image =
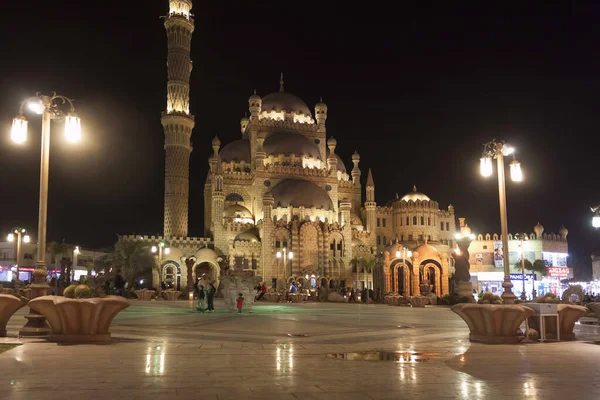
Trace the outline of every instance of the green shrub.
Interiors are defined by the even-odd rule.
[[[75,288],[74,293],[76,298],[91,298],[92,296],[92,290],[89,286],[80,284]]]
[[[75,298],[75,290],[77,286],[78,285],[72,284],[63,290],[63,296],[67,298]]]
[[[486,292],[479,298],[478,303],[479,304],[502,304],[503,302],[501,297],[490,292]]]

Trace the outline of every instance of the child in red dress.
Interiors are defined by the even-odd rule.
[[[244,300],[243,294],[241,293],[239,293],[238,297],[236,302],[237,310],[238,313],[242,313],[242,309]]]

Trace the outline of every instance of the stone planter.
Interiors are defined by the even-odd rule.
[[[593,315],[588,315],[589,317],[594,318],[596,318],[600,323],[600,317],[599,319],[600,313],[600,303],[596,302],[592,302],[594,303],[590,303],[586,304],[586,306]]]
[[[588,309],[582,306],[569,304],[557,304],[559,320],[560,338],[562,340],[575,340],[575,335],[573,331],[575,324],[581,317],[588,313]],[[550,316],[548,317],[544,317],[544,323],[545,335],[547,339],[557,339],[556,326],[556,317]],[[540,316],[532,316],[528,318],[529,327],[538,331],[540,330]]]
[[[408,299],[412,307],[421,307],[421,308],[425,307],[425,305],[429,304],[429,298],[424,296],[410,296]]]
[[[8,321],[16,311],[23,307],[27,304],[27,301],[15,296],[7,294],[0,294],[0,337],[6,337],[7,332],[6,327]]]
[[[134,292],[139,300],[147,301],[151,300],[152,297],[155,293],[155,291],[146,289],[141,289],[143,290],[135,290]]]
[[[181,291],[167,290],[165,291],[163,291],[162,294],[163,298],[168,301],[173,301],[178,300],[182,293]]]
[[[264,301],[269,302],[279,302],[282,296],[281,294],[272,292],[270,293],[266,293],[263,297]]]
[[[346,299],[340,294],[336,292],[332,292],[328,294],[327,301],[332,302],[337,302],[339,303],[346,302]]]
[[[471,342],[478,342],[490,344],[502,344],[519,343],[521,337],[516,334],[517,330],[524,321],[534,313],[533,309],[522,305],[511,304],[507,305],[473,304],[467,303],[454,305],[451,310],[460,316],[468,325],[470,332],[469,338]]]
[[[289,300],[291,300],[292,303],[300,303],[305,300],[305,295],[301,293],[293,293],[295,294],[290,293],[288,296]]]
[[[75,299],[58,296],[43,296],[31,300],[28,305],[32,309],[42,314],[48,322],[52,330],[49,339],[50,341],[87,343],[94,342],[106,342],[111,340],[109,328],[115,316],[130,305],[128,301],[119,296],[109,296],[102,298],[91,298]]]
[[[220,283],[220,288],[222,291],[227,309],[232,312],[237,312],[236,303],[239,294],[241,293],[244,297],[243,312],[248,312],[252,310],[254,302],[257,284],[261,281],[261,277],[238,275],[222,276]]]

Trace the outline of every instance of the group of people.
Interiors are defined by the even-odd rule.
[[[209,283],[209,287],[205,290],[204,285],[199,284],[199,281],[196,281],[194,285],[194,297],[198,299],[197,310],[203,313],[207,311],[210,313],[214,312],[214,297],[216,293],[216,288],[213,283]]]

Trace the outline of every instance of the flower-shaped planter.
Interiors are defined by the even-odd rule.
[[[561,342],[563,340],[575,340],[574,327],[576,322],[583,316],[588,313],[588,309],[582,306],[569,304],[557,304],[559,321],[560,335]],[[548,316],[544,318],[544,327],[546,339],[557,339],[556,328],[556,317]],[[528,320],[530,328],[540,331],[540,316],[531,316]]]
[[[263,299],[267,302],[279,302],[279,301],[281,298],[281,294],[274,292],[269,292],[271,293],[266,293],[263,297]]]
[[[534,313],[534,310],[526,306],[513,304],[505,305],[475,304],[467,303],[454,305],[451,310],[460,316],[468,325],[470,332],[469,339],[473,342],[478,342],[490,344],[517,343],[522,339],[516,334],[517,330],[524,321]]]
[[[139,300],[149,301],[155,293],[153,290],[143,289],[139,290],[135,290],[134,292]]]
[[[162,294],[163,298],[168,301],[173,301],[178,300],[182,293],[181,291],[167,290],[165,291],[163,291]]]
[[[290,299],[292,303],[300,303],[305,300],[305,295],[300,293],[290,293],[289,295],[289,299]]]
[[[109,296],[102,298],[94,298],[76,299],[59,296],[42,296],[29,301],[29,307],[42,314],[48,322],[52,330],[49,340],[60,342],[77,342],[81,343],[92,342],[105,342],[111,340],[109,328],[115,316],[130,305],[122,296]]]
[[[410,296],[408,299],[412,307],[421,307],[421,308],[425,307],[425,305],[429,304],[429,298],[424,296]]]
[[[0,337],[5,337],[7,333],[6,328],[8,321],[16,311],[23,307],[27,304],[27,301],[15,296],[7,294],[0,294]]]
[[[586,304],[586,306],[589,310],[590,312],[594,314],[595,315],[587,315],[593,318],[596,318],[599,322],[600,320],[600,303],[598,302],[592,302],[594,303],[590,303]]]

